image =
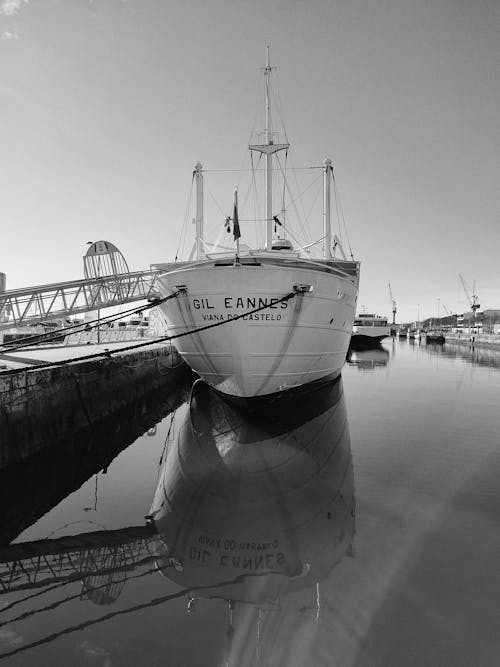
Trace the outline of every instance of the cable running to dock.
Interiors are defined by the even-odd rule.
[[[64,360],[39,364],[36,366],[36,370],[54,367],[62,366],[80,361],[86,361],[100,357],[109,358],[115,354],[137,349],[161,342],[168,342],[185,336],[194,334],[226,324],[236,321],[251,314],[270,308],[271,304],[267,304],[236,316],[201,327],[181,333],[157,338],[147,341],[113,350],[107,350],[105,351]],[[0,372],[0,377],[22,373],[34,369],[30,368],[21,368],[19,369],[12,369]],[[295,290],[275,301],[273,305],[288,301],[296,296]],[[179,294],[177,292],[167,296],[164,299],[173,298]]]

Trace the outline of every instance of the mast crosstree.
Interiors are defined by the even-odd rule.
[[[265,144],[250,144],[249,149],[265,155],[265,163],[266,167],[265,172],[266,202],[266,242],[265,247],[268,251],[272,249],[273,206],[272,179],[273,155],[278,152],[289,149],[289,143],[274,143],[272,136],[272,125],[270,103],[270,78],[273,67],[270,64],[270,59],[269,46],[266,46],[267,51],[266,66],[264,69],[265,83],[265,131],[264,129],[265,140]]]

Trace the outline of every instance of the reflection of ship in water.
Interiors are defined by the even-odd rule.
[[[390,360],[390,351],[381,346],[377,348],[366,350],[350,351],[346,360],[349,365],[357,367],[359,371],[366,372],[371,372],[379,368],[386,367]]]
[[[281,664],[295,633],[307,619],[319,617],[321,603],[321,584],[345,555],[352,555],[355,507],[350,443],[341,380],[331,383],[304,387],[285,398],[254,399],[249,407],[222,397],[200,381],[194,387],[190,403],[179,420],[161,472],[150,515],[164,545],[157,565],[169,579],[190,589],[188,607],[191,611],[205,599],[226,600],[228,612],[226,665],[269,664],[261,661],[263,655],[273,656],[272,664]]]

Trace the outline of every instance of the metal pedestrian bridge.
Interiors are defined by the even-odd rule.
[[[161,297],[157,285],[157,279],[161,272],[160,270],[134,272],[108,277],[87,279],[51,284],[3,292],[0,292],[0,330],[41,322],[53,319],[66,318],[77,314],[139,301]]]
[[[0,330],[57,319],[64,319],[78,314],[139,301],[150,300],[161,297],[158,287],[158,276],[163,272],[157,269],[153,270],[130,272],[124,257],[117,247],[106,241],[100,241],[91,244],[84,258],[84,278],[76,280],[0,292]]]

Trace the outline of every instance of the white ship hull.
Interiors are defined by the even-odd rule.
[[[390,336],[390,327],[386,326],[374,326],[370,327],[366,326],[354,326],[353,333],[357,335],[361,335],[370,338],[376,338],[381,339]]]
[[[384,338],[391,337],[390,328],[386,326],[354,326],[352,336],[352,345],[359,346],[359,347],[363,346],[367,347],[379,345]]]
[[[161,304],[171,335],[183,334],[213,324],[221,325],[177,338],[174,343],[186,363],[208,383],[220,391],[231,395],[249,397],[270,394],[327,377],[338,376],[345,361],[353,325],[358,290],[359,266],[356,262],[319,262],[269,257],[254,257],[236,267],[232,260],[199,262],[177,269],[173,267],[159,279],[165,295],[181,289],[181,294]],[[299,293],[286,302],[276,303],[279,299],[292,292],[297,284],[310,285],[312,290]],[[267,303],[269,307],[254,313],[249,312]],[[237,321],[226,321],[237,315],[245,315]]]

